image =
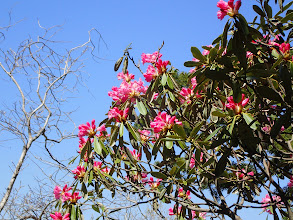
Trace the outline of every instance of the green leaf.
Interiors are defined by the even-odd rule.
[[[122,121],[119,128],[119,136],[122,137],[123,137],[124,131],[124,125]]]
[[[236,119],[237,116],[235,116],[234,115],[233,120],[231,124],[229,124],[229,132],[232,136],[232,134],[234,127]]]
[[[221,69],[214,70],[210,70],[208,67],[204,72],[205,76],[210,79],[215,80],[228,80],[229,78],[229,76],[227,75],[225,70]]]
[[[88,183],[91,184],[93,179],[93,170],[91,170],[90,173]]]
[[[202,62],[205,62],[206,61],[206,57],[202,55],[201,51],[196,47],[191,47],[191,51],[193,55],[194,58],[196,58]]]
[[[219,110],[216,110],[211,113],[213,116],[222,117],[226,117],[227,115],[227,114]]]
[[[231,24],[232,23],[228,21],[225,26],[224,29],[222,36],[222,48],[226,48],[227,44],[227,35]]]
[[[208,53],[208,58],[210,63],[214,61],[217,55],[218,50],[216,48],[212,48],[210,51],[209,55]]]
[[[132,135],[136,141],[139,141],[140,140],[140,136],[138,135],[136,131],[133,127],[128,121],[127,123],[128,131],[131,132]]]
[[[166,140],[165,145],[167,149],[172,149],[173,147],[173,141],[167,141]]]
[[[215,158],[211,157],[210,159],[203,164],[203,168],[208,166],[212,164],[215,160]]]
[[[248,25],[246,19],[240,14],[238,14],[238,16],[242,29],[244,34],[247,35],[249,34]]]
[[[216,165],[215,172],[215,176],[217,177],[221,176],[221,174],[225,171],[228,160],[229,154],[230,156],[231,149],[227,150],[226,150],[223,155],[220,159]]]
[[[160,146],[161,148],[161,140],[157,140],[154,145],[152,151],[152,155],[157,155],[157,151],[158,153]]]
[[[160,172],[151,172],[151,175],[154,177],[165,180],[166,179],[168,178],[166,175]]]
[[[166,74],[163,74],[163,75],[161,79],[161,85],[164,86],[165,86],[167,82],[167,78]]]
[[[293,19],[293,12],[292,12],[288,14],[283,18],[281,19],[281,23],[285,23],[288,22],[288,21]]]
[[[86,152],[91,146],[91,144],[90,140],[87,140],[86,144],[84,146],[81,151],[80,155],[81,161],[83,159]]]
[[[124,55],[123,57],[122,55],[122,57],[120,57],[117,61],[114,66],[114,71],[117,71],[119,68],[123,60]]]
[[[103,154],[102,153],[102,146],[101,146],[99,141],[95,135],[94,140],[94,151],[99,155]]]
[[[198,122],[192,130],[190,134],[190,138],[194,138],[194,137],[198,132],[201,128],[202,126],[205,122],[206,121],[200,121],[202,122]]]
[[[167,84],[171,90],[172,88],[173,90],[174,86],[173,82],[170,76],[167,76]]]
[[[143,102],[141,101],[137,101],[137,104],[136,105],[139,111],[142,115],[147,115],[147,110]]]
[[[72,203],[71,208],[71,212],[70,219],[72,220],[76,220],[77,219],[76,216],[76,210],[74,205]]]
[[[215,130],[209,135],[207,136],[209,137],[205,137],[207,138],[203,141],[208,141],[209,140],[217,134],[218,132],[222,127],[220,127]]]
[[[168,91],[168,94],[170,98],[173,102],[175,102],[175,98],[174,94],[170,91]]]
[[[269,5],[267,1],[264,1],[264,4],[265,10],[268,16],[268,18],[272,18],[272,9]]]
[[[123,69],[122,70],[125,75],[127,73],[128,63],[128,57],[126,56],[123,63]]]
[[[271,88],[267,86],[259,86],[261,87],[257,87],[256,90],[261,96],[270,100],[272,100],[276,101],[281,102],[283,101],[279,94]]]
[[[247,124],[248,125],[254,130],[258,129],[257,128],[257,124],[258,125],[260,124],[256,121],[254,119],[251,114],[247,113],[242,113],[242,115]]]
[[[253,5],[253,10],[261,16],[263,17],[267,16],[265,14],[259,6],[255,5]]]
[[[160,193],[159,195],[159,199],[162,200],[167,190],[165,187]]]
[[[176,124],[173,126],[173,130],[180,136],[184,139],[186,138],[186,134],[184,129],[183,126]]]
[[[185,67],[191,67],[200,66],[203,64],[200,62],[190,61],[186,61],[184,64]]]
[[[96,205],[92,205],[92,209],[97,212],[100,213],[99,207]]]
[[[111,135],[110,136],[110,142],[109,140],[110,146],[112,146],[116,143],[118,134],[118,128],[116,125],[112,131]]]
[[[276,17],[281,14],[281,13],[285,11],[289,8],[290,8],[290,7],[293,3],[293,1],[289,2],[285,7],[284,5],[283,10],[281,10],[277,13],[276,13],[275,17]]]

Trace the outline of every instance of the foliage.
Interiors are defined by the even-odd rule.
[[[281,10],[273,16],[269,1],[260,0],[259,5],[254,5],[253,10],[258,14],[250,24],[238,11],[241,1],[237,1],[234,5],[220,1],[218,16],[221,20],[226,15],[230,15],[223,32],[210,46],[204,47],[203,53],[197,47],[191,47],[191,52],[194,58],[184,63],[186,67],[194,67],[188,77],[188,85],[183,84],[185,76],[178,77],[178,71],[170,66],[170,62],[161,60],[160,47],[157,53],[142,55],[142,63],[150,63],[145,74],[129,54],[129,46],[115,65],[115,72],[122,66],[122,72],[117,76],[124,81],[119,88],[114,88],[108,95],[113,98],[113,105],[106,119],[96,127],[94,122],[80,126],[80,159],[79,166],[75,172],[74,190],[80,188],[85,202],[92,201],[105,195],[105,189],[109,190],[114,198],[116,192],[128,192],[139,195],[140,201],[134,202],[133,207],[145,203],[152,203],[154,211],[159,212],[158,201],[171,204],[169,214],[178,216],[182,219],[205,218],[205,215],[215,218],[225,215],[233,219],[239,219],[238,210],[253,206],[271,214],[277,219],[280,215],[285,218],[293,219],[291,208],[292,192],[292,127],[292,101],[293,52],[290,45],[293,35],[292,26],[293,12],[289,9],[293,2],[283,5],[283,1],[278,1]],[[80,219],[82,215],[79,203],[63,203],[59,201],[59,210],[64,209],[64,213],[71,213],[71,219]],[[141,80],[133,82],[134,76],[128,73],[127,68],[131,61],[150,83],[148,87],[144,86]],[[91,207],[103,216],[110,217],[112,213],[123,208],[109,209],[98,202]],[[268,195],[260,201],[259,196],[262,190]],[[236,195],[226,198],[232,192]]]

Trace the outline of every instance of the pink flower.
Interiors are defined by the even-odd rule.
[[[160,184],[162,180],[163,179],[157,179],[155,183],[152,176],[151,178],[150,176],[150,179],[148,183],[149,185],[152,189],[156,189]]]
[[[71,215],[68,213],[63,216],[62,215],[61,213],[57,212],[54,213],[56,214],[50,214],[51,218],[54,220],[70,220],[69,216]]]
[[[126,121],[126,120],[128,116],[128,114],[129,108],[127,108],[124,110],[120,110],[116,107],[113,107],[115,108],[109,110],[108,114],[108,118],[110,119],[115,118],[116,120],[116,122],[121,122]]]
[[[206,56],[207,55],[211,52],[210,51],[205,49],[202,53],[202,55]],[[209,45],[206,47],[213,48],[213,45]]]
[[[151,133],[151,131],[147,130],[142,130],[138,129],[139,134],[140,132],[140,137],[143,142],[144,142],[148,141],[150,137],[149,137]]]
[[[180,96],[181,94],[184,98],[185,99],[180,98],[180,101],[182,104],[186,102],[188,104],[192,103],[191,102],[191,99],[194,94],[192,89],[188,88],[185,88],[183,87],[180,92]]]
[[[238,11],[241,5],[241,0],[239,0],[234,4],[234,0],[230,0],[227,2],[223,2],[225,1],[221,0],[217,3],[217,7],[221,8],[220,9],[217,13],[217,15],[218,19],[222,20],[226,15],[228,15],[232,17],[238,14]]]
[[[78,167],[74,170],[72,170],[72,173],[76,175],[74,177],[75,179],[79,178],[83,178],[85,174],[86,171],[84,167],[82,166],[76,166]]]
[[[108,167],[104,167],[106,168],[101,169],[102,172],[108,174],[110,173],[110,169]]]
[[[180,188],[178,191],[178,197],[183,198],[184,198],[190,199],[191,198],[190,195],[190,191],[188,190],[187,189],[186,194],[183,189],[184,188]]]
[[[283,43],[279,45],[279,50],[284,54],[289,53],[290,49],[290,44],[288,43]]]
[[[190,161],[190,165],[189,165],[191,169],[195,166],[195,154],[193,154]],[[203,162],[203,155],[204,155],[202,151],[200,157],[200,162]]]
[[[67,192],[72,189],[71,187],[67,187],[67,183],[63,188],[62,190],[61,187],[57,186],[55,186],[54,191],[55,200],[56,198],[57,200],[60,199],[61,196],[61,201],[63,202],[68,200],[68,198],[71,194]]]
[[[79,196],[79,192],[74,192],[69,198],[70,202],[72,203],[76,203],[77,201],[78,200],[83,197]]]
[[[239,103],[235,103],[233,99],[233,96],[228,97],[227,99],[229,103],[225,106],[229,109],[235,110],[234,111],[235,114],[239,114],[241,113],[243,108],[249,101],[249,98],[245,99],[244,100],[245,96],[246,95],[242,94],[242,98],[240,102]]]
[[[291,188],[293,187],[293,177],[291,176],[289,184],[288,182],[288,187]]]
[[[154,128],[154,133],[158,133],[162,131],[165,132],[168,130],[172,129],[172,128],[175,123],[179,125],[182,125],[182,122],[178,121],[175,116],[171,116],[164,112],[163,113],[159,112],[157,116],[155,117],[154,121],[150,123],[151,128]]]
[[[159,74],[165,73],[167,69],[167,65],[169,64],[169,61],[162,61],[160,58],[156,63],[155,65]]]
[[[102,162],[98,161],[95,161],[93,167],[93,168],[95,171],[100,170],[102,166]]]
[[[117,76],[117,77],[120,81],[121,79],[127,82],[130,82],[133,78],[134,80],[134,75],[133,74],[129,74],[128,69],[126,74],[125,74],[122,72],[118,73]]]
[[[163,54],[159,54],[157,50],[156,52],[155,52],[152,54],[148,54],[142,53],[141,57],[142,61],[143,64],[148,63],[155,63],[157,59],[159,59],[162,55]]]
[[[244,169],[240,170],[242,171],[238,171],[235,173],[237,177],[241,180],[245,178],[243,177],[247,177],[244,179],[249,179],[249,178],[254,176],[254,172],[253,171],[246,173],[246,170]]]
[[[206,212],[201,212],[200,214],[199,212],[199,217],[203,218],[201,219],[206,219]]]
[[[105,133],[107,133],[105,124],[102,124],[101,126],[97,128],[97,131],[101,132],[95,136],[99,137],[104,137],[105,135]]]
[[[140,160],[141,158],[141,153],[136,152],[135,148],[133,151],[130,151],[131,154],[135,160]]]
[[[143,77],[144,75],[146,81],[149,82],[150,82],[154,79],[159,75],[156,69],[151,65],[149,65],[147,69],[146,73],[143,74]]]
[[[91,137],[95,137],[93,136],[95,135],[97,131],[96,130],[95,120],[92,120],[91,125],[88,121],[86,124],[79,125],[78,129],[79,129],[78,137],[80,138],[84,136],[87,136],[91,138]]]
[[[169,208],[169,215],[179,215],[181,212],[182,207],[181,206],[179,207],[178,208],[176,213],[173,212],[173,208]]]
[[[140,78],[139,81],[128,82],[124,81],[120,84],[120,87],[112,87],[112,91],[108,92],[108,96],[109,96],[119,105],[129,100],[134,103],[136,102],[136,98],[142,95],[144,95],[147,90],[148,87],[143,85],[145,84],[143,82]]]
[[[272,214],[270,207],[271,203],[276,203],[276,206],[279,207],[284,203],[282,202],[281,201],[281,197],[279,196],[272,196],[273,201],[271,201],[271,198],[269,194],[265,194],[267,195],[263,198],[262,199],[261,203],[264,203],[260,206],[262,206],[263,211],[268,212],[270,214]]]

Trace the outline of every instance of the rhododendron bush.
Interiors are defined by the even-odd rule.
[[[252,207],[271,216],[293,219],[292,206],[292,164],[293,160],[292,135],[292,99],[293,51],[290,44],[293,36],[292,11],[289,9],[293,2],[285,4],[279,1],[281,11],[273,15],[271,5],[262,0],[252,8],[256,13],[255,19],[249,24],[241,14],[241,0],[224,2],[220,0],[217,5],[219,9],[217,16],[222,22],[227,19],[223,32],[210,46],[203,46],[204,52],[192,46],[190,60],[183,64],[191,69],[184,86],[180,82],[181,75],[164,56],[162,46],[157,52],[141,54],[141,64],[135,63],[130,54],[130,48],[126,49],[122,57],[116,62],[114,70],[118,71],[122,67],[117,77],[122,81],[120,87],[115,87],[107,94],[114,100],[105,120],[98,124],[94,120],[79,126],[79,154],[77,167],[72,172],[73,183],[70,188],[57,187],[54,192],[58,202],[57,211],[66,217],[52,217],[56,219],[67,219],[67,213],[70,213],[70,219],[81,219],[81,204],[92,201],[92,208],[102,216],[109,217],[114,212],[120,210],[124,207],[109,208],[98,202],[98,198],[119,192],[136,194],[140,199],[133,202],[132,207],[147,203],[152,204],[153,210],[161,215],[159,201],[165,203],[170,216],[175,216],[181,219],[198,219],[228,217],[232,219],[242,219],[239,210]],[[129,73],[127,67],[132,64],[137,68],[137,73]],[[73,194],[79,190],[81,194]]]

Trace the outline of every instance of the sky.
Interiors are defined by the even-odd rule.
[[[57,25],[63,26],[53,39],[60,41],[60,50],[76,46],[88,40],[88,31],[94,28],[99,32],[100,36],[95,32],[91,37],[97,48],[93,52],[98,59],[93,59],[91,55],[85,55],[84,60],[85,64],[83,77],[85,86],[79,85],[77,94],[70,98],[66,107],[76,109],[72,117],[76,125],[95,119],[99,121],[103,120],[111,104],[111,100],[107,94],[113,86],[118,86],[119,82],[113,69],[115,61],[122,55],[125,48],[132,42],[131,56],[139,62],[141,53],[151,53],[157,50],[164,40],[164,46],[161,51],[163,60],[170,60],[172,65],[182,71],[189,71],[182,64],[192,58],[190,50],[191,46],[201,47],[203,45],[210,45],[215,38],[220,35],[228,18],[224,18],[222,21],[218,20],[216,14],[218,10],[216,6],[217,0],[200,1],[196,0],[185,0],[181,1],[165,0],[134,1],[130,0],[118,1],[111,0],[107,1],[95,0],[82,1],[54,0],[47,1],[25,0],[11,0],[2,2],[0,10],[0,26],[6,26],[9,21],[9,12],[11,17],[11,22],[16,23],[6,34],[6,39],[0,45],[4,48],[11,48],[16,49],[20,42],[30,37],[34,39],[43,32],[37,23],[47,28]],[[18,141],[4,141],[4,137],[0,135],[0,146],[1,152],[0,159],[4,172],[0,186],[0,193],[8,183],[11,173],[9,166],[19,157],[20,148]],[[21,177],[24,183],[33,181],[37,169],[32,162],[34,154],[49,158],[42,150],[42,146],[37,144],[32,149],[32,153],[27,160]],[[72,140],[53,146],[52,151],[61,158],[67,158],[75,155],[78,147],[77,140]],[[10,86],[7,80],[1,80],[0,93],[6,95],[0,98],[0,105],[9,103],[16,99],[15,88]],[[253,0],[244,0],[240,11],[250,22],[254,15],[252,8]],[[260,220],[266,218],[265,214],[259,215],[254,211],[247,211],[247,218],[255,216]],[[143,76],[131,66],[129,71],[136,75],[136,79]],[[71,130],[70,126],[65,129]],[[5,78],[2,74],[1,79]]]

